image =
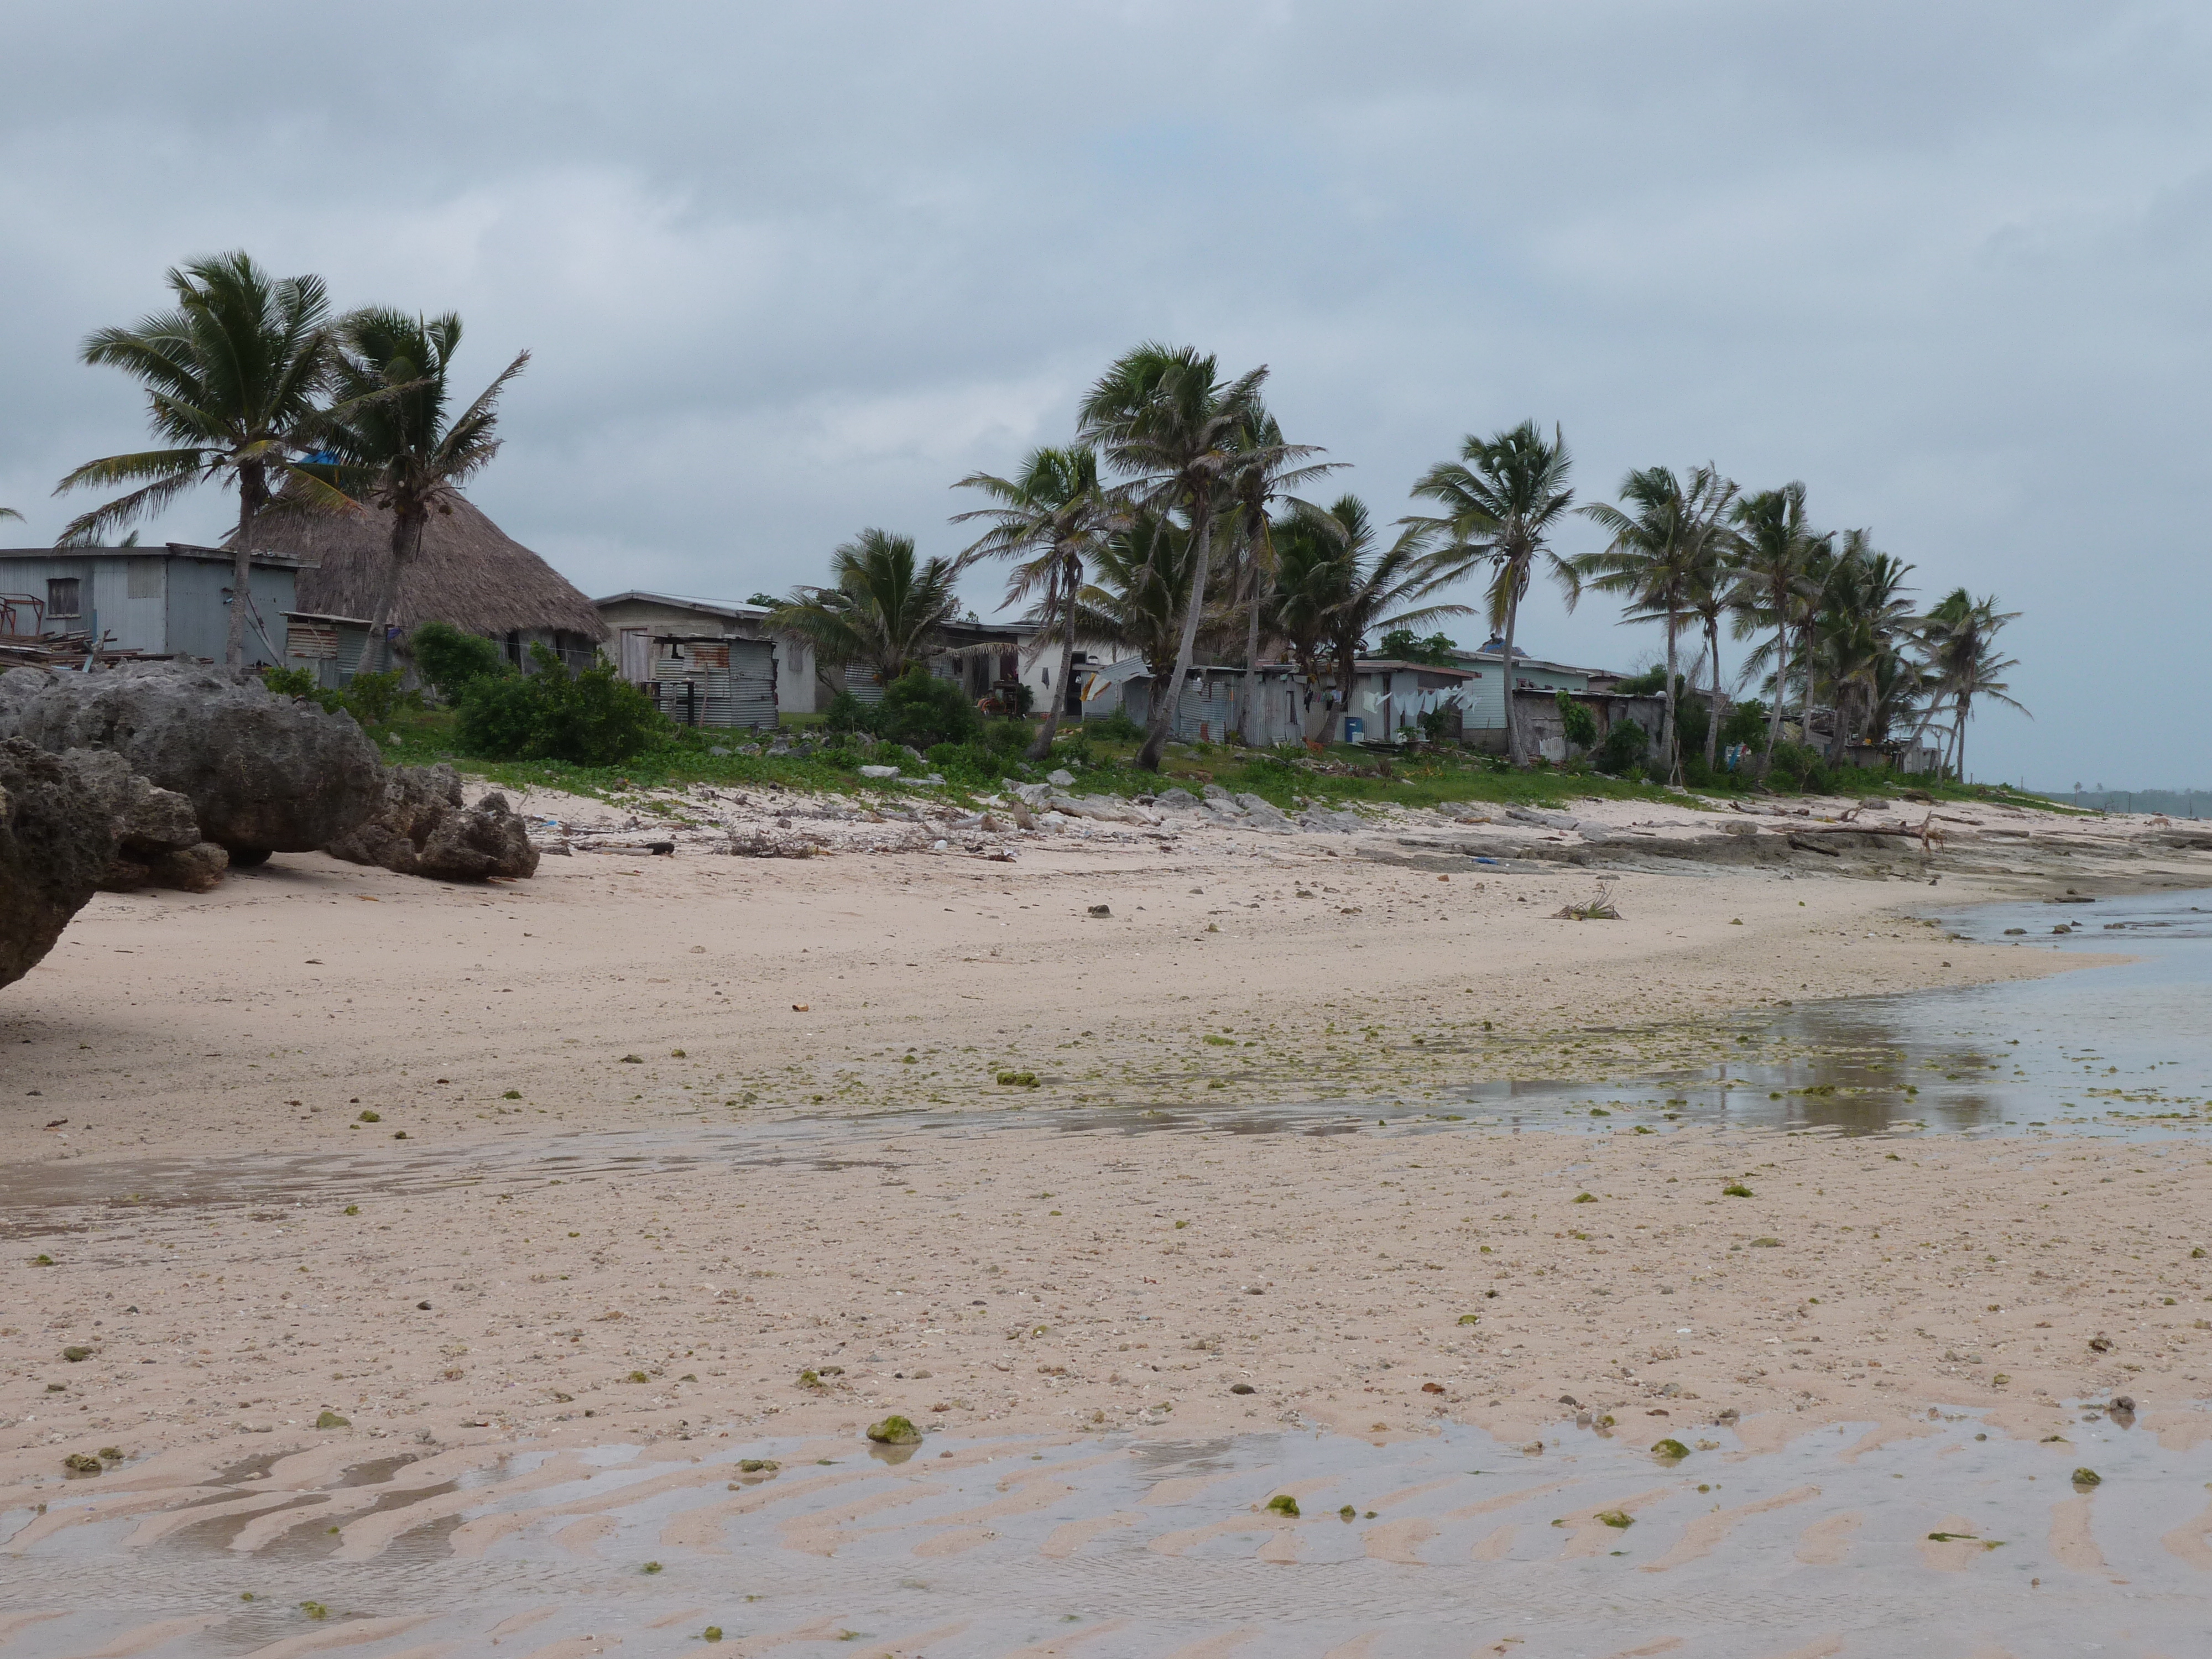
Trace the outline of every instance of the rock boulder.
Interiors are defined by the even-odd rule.
[[[83,775],[83,757],[51,756],[27,740],[0,738],[0,987],[19,979],[47,954],[68,922],[94,893],[116,850],[117,834],[100,791]]]
[[[275,851],[313,851],[350,832],[375,809],[382,795],[381,765],[374,745],[348,715],[328,714],[310,701],[273,695],[257,679],[206,666],[132,663],[90,675],[19,668],[0,677],[0,736],[19,736],[54,754],[77,747],[114,751],[156,787],[184,796],[191,804],[200,839],[218,843],[246,864]]]
[[[526,821],[510,809],[502,794],[489,793],[472,808],[465,805],[460,780],[453,769],[443,765],[431,768],[392,768],[384,775],[382,803],[365,822],[325,848],[332,857],[403,873],[449,880],[480,880],[489,877],[526,878],[535,874],[540,854],[528,839]]]

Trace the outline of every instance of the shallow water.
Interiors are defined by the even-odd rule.
[[[471,1186],[580,1182],[695,1167],[895,1166],[901,1138],[1047,1127],[1063,1133],[1432,1133],[1527,1128],[1616,1130],[1631,1120],[1662,1131],[1676,1121],[1835,1133],[2076,1133],[2147,1139],[2205,1133],[2212,1114],[2212,892],[2191,891],[2069,904],[2007,904],[1932,915],[1968,938],[2000,941],[2017,927],[2021,947],[2083,953],[2126,949],[2136,960],[2024,981],[1822,1002],[1729,1023],[1753,1058],[1606,1084],[1526,1078],[1466,1085],[1449,1108],[1335,1100],[1253,1106],[886,1111],[858,1115],[758,1114],[744,1123],[515,1137],[453,1149],[399,1147],[306,1155],[47,1161],[0,1171],[0,1237],[45,1235],[125,1209],[295,1204]]]
[[[1592,1106],[1747,1127],[1864,1133],[1925,1129],[1958,1133],[2077,1133],[2145,1139],[2203,1131],[2212,1116],[2212,893],[2195,890],[2068,903],[2002,904],[1929,915],[1970,939],[2079,954],[2128,951],[2136,960],[2021,981],[1827,1001],[1732,1024],[1760,1056],[1605,1087],[1541,1080],[1475,1085],[1464,1096],[1475,1112],[1539,1127]]]
[[[1395,1655],[1620,1656],[1626,1650],[1765,1659],[1795,1652],[1911,1656],[2200,1653],[2212,1592],[2212,1449],[2167,1453],[2151,1433],[2084,1412],[2057,1446],[2017,1442],[1954,1413],[1882,1440],[1862,1425],[1809,1429],[1777,1450],[1747,1452],[1733,1429],[1638,1415],[1608,1435],[1561,1424],[1533,1452],[1463,1427],[1389,1444],[1290,1430],[1203,1443],[937,1439],[899,1464],[871,1459],[859,1443],[707,1440],[591,1450],[565,1468],[527,1449],[468,1482],[458,1509],[449,1483],[379,1497],[374,1539],[348,1506],[331,1535],[316,1487],[264,1492],[328,1553],[282,1532],[246,1551],[198,1526],[134,1546],[133,1531],[183,1494],[149,1492],[133,1513],[126,1470],[57,1496],[43,1536],[15,1544],[32,1512],[0,1514],[0,1613],[58,1611],[2,1645],[11,1656],[79,1654],[179,1614],[211,1621],[146,1653],[236,1653],[361,1619],[404,1620],[349,1649],[369,1659],[450,1640],[482,1651],[498,1633],[514,1651],[685,1650],[713,1624],[743,1652],[895,1653],[944,1658],[1079,1651],[1093,1658],[1250,1652]],[[779,1460],[773,1477],[741,1479],[739,1456]],[[392,1511],[419,1504],[422,1523],[387,1537]],[[1668,1434],[1692,1449],[1669,1462],[1646,1448]],[[56,1527],[95,1498],[110,1517]],[[1264,1508],[1279,1493],[1297,1498],[1297,1519]],[[2083,1465],[2103,1477],[2094,1489],[2069,1479]]]

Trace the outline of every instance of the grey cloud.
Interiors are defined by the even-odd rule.
[[[1637,465],[1712,460],[1752,487],[1802,476],[1825,523],[1869,526],[1930,586],[1995,587],[2019,610],[2020,690],[2040,718],[1987,717],[1977,760],[2049,783],[2089,763],[2146,781],[2198,778],[2207,756],[2187,722],[2157,720],[2212,592],[2201,550],[2212,118],[2203,106],[2212,20],[2182,4],[852,4],[799,6],[383,5],[374,13],[241,4],[50,7],[9,21],[9,61],[24,68],[0,117],[0,280],[12,303],[0,340],[0,496],[49,537],[67,514],[46,491],[68,465],[140,440],[129,386],[73,362],[82,333],[159,304],[161,270],[193,253],[244,245],[275,268],[320,270],[341,297],[462,311],[481,377],[526,344],[538,356],[511,402],[509,447],[477,491],[486,509],[594,591],[640,583],[738,596],[811,575],[829,547],[866,522],[911,528],[933,551],[957,546],[950,481],[1064,434],[1080,390],[1111,353],[1149,335],[1200,342],[1235,368],[1265,361],[1286,427],[1356,465],[1345,480],[1385,515],[1462,434],[1532,416],[1564,422],[1589,493]],[[1650,647],[1595,603],[1566,617],[1545,599],[1528,626],[1535,649],[1610,661]],[[173,514],[168,534],[215,535],[225,508],[208,496]]]

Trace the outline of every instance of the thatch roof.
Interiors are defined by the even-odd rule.
[[[405,562],[398,596],[397,625],[407,630],[427,620],[442,620],[471,631],[496,635],[511,630],[560,629],[599,641],[610,632],[590,600],[532,550],[506,535],[480,509],[456,496],[450,514],[432,514],[424,533],[421,553]],[[319,568],[301,571],[295,601],[301,611],[364,617],[374,616],[389,556],[391,518],[386,511],[365,505],[349,511],[330,513],[293,507],[276,507],[257,517],[253,538],[257,548],[319,558]]]

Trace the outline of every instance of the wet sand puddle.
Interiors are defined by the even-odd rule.
[[[2059,1444],[2026,1444],[1957,1413],[1887,1430],[1763,1419],[1735,1430],[1638,1417],[1610,1435],[1562,1425],[1534,1451],[1462,1427],[1391,1443],[1292,1431],[1203,1443],[939,1440],[897,1462],[848,1442],[696,1442],[582,1451],[478,1448],[342,1467],[359,1449],[318,1447],[261,1460],[224,1486],[131,1489],[127,1474],[0,1517],[0,1654],[289,1654],[340,1644],[364,1658],[504,1649],[526,1655],[696,1651],[711,1626],[728,1653],[1121,1656],[1307,1655],[1729,1656],[2195,1655],[2212,1615],[2212,1444],[2191,1421],[2162,1420],[2169,1441],[2084,1411]],[[227,1535],[178,1518],[211,1506],[245,1516]],[[1687,1444],[1677,1461],[1644,1449],[1669,1432]]]
[[[2140,960],[2045,979],[1825,1003],[1729,1025],[1756,1058],[1605,1085],[1535,1079],[1474,1084],[1456,1091],[1465,1110],[1342,1100],[1206,1109],[1194,1106],[762,1114],[740,1125],[523,1137],[447,1150],[428,1147],[307,1156],[45,1162],[0,1172],[0,1238],[70,1231],[119,1211],[267,1206],[266,1220],[300,1203],[472,1186],[580,1182],[698,1166],[896,1165],[902,1135],[966,1136],[1042,1128],[1066,1133],[1481,1133],[1525,1127],[1616,1131],[1626,1118],[1662,1132],[1676,1121],[1847,1133],[1942,1132],[2169,1138],[2212,1126],[2212,893],[2104,899],[2093,905],[1984,906],[1951,921],[1971,937],[2001,939],[2013,929],[2045,949],[2111,951],[2120,939]]]

